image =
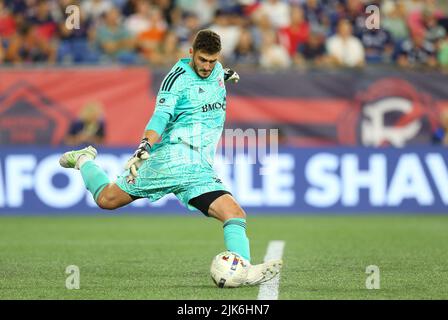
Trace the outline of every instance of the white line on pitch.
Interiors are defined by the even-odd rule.
[[[261,283],[257,300],[278,300],[278,293],[280,278],[280,272],[272,279],[262,284]],[[269,242],[268,248],[264,260],[265,262],[269,260],[276,259],[281,259],[282,257],[285,244],[285,241],[278,240],[274,240]]]

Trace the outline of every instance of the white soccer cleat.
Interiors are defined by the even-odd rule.
[[[64,153],[59,160],[60,165],[65,168],[70,168],[79,169],[78,163],[78,159],[82,156],[86,156],[88,160],[93,160],[95,159],[97,155],[97,151],[94,147],[90,146],[80,150],[75,150]]]
[[[244,285],[250,286],[254,286],[265,282],[270,280],[276,276],[280,271],[283,264],[283,260],[270,260],[260,264],[250,266],[248,271],[248,275]]]

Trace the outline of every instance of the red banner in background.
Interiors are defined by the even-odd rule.
[[[94,102],[100,104],[103,108],[106,127],[105,145],[115,146],[135,144],[140,138],[143,130],[154,109],[154,104],[149,94],[150,78],[148,70],[143,68],[97,68],[80,70],[68,69],[23,70],[0,70],[0,144],[48,144],[57,145],[62,143],[72,120],[76,119],[82,109],[86,104]]]
[[[238,85],[227,85],[228,101],[226,128],[253,129],[278,129],[282,144],[300,146],[355,145],[373,146],[396,146],[430,144],[434,130],[440,125],[440,111],[448,107],[448,76],[440,73],[429,73],[375,72],[371,71],[360,74],[344,71],[329,73],[294,73],[262,74],[254,72],[243,74]],[[140,138],[146,124],[150,118],[154,109],[155,96],[166,71],[158,70],[151,72],[147,68],[137,67],[108,68],[93,67],[84,69],[52,69],[0,70],[0,144],[47,144],[58,145],[62,143],[71,123],[86,105],[93,102],[102,106],[104,111],[105,146],[134,146]]]

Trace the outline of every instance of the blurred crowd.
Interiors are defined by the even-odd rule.
[[[187,54],[193,37],[199,29],[209,28],[221,35],[223,46],[222,55],[225,64],[272,69],[285,69],[295,67],[324,66],[362,67],[366,65],[397,65],[403,68],[427,67],[432,68],[448,68],[448,1],[444,0],[0,0],[0,64],[105,64],[109,63],[132,64],[145,64],[168,67]],[[373,4],[380,8],[380,28],[369,30],[365,25],[371,13],[366,13],[366,7]],[[68,29],[66,21],[70,14],[65,8],[75,4],[80,10],[79,28]]]

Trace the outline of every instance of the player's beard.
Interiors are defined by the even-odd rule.
[[[207,72],[204,70],[200,70],[194,62],[194,61],[193,59],[192,64],[193,68],[196,73],[200,78],[204,79],[208,78],[211,74],[211,72],[210,70],[206,76],[202,76],[200,72]]]

